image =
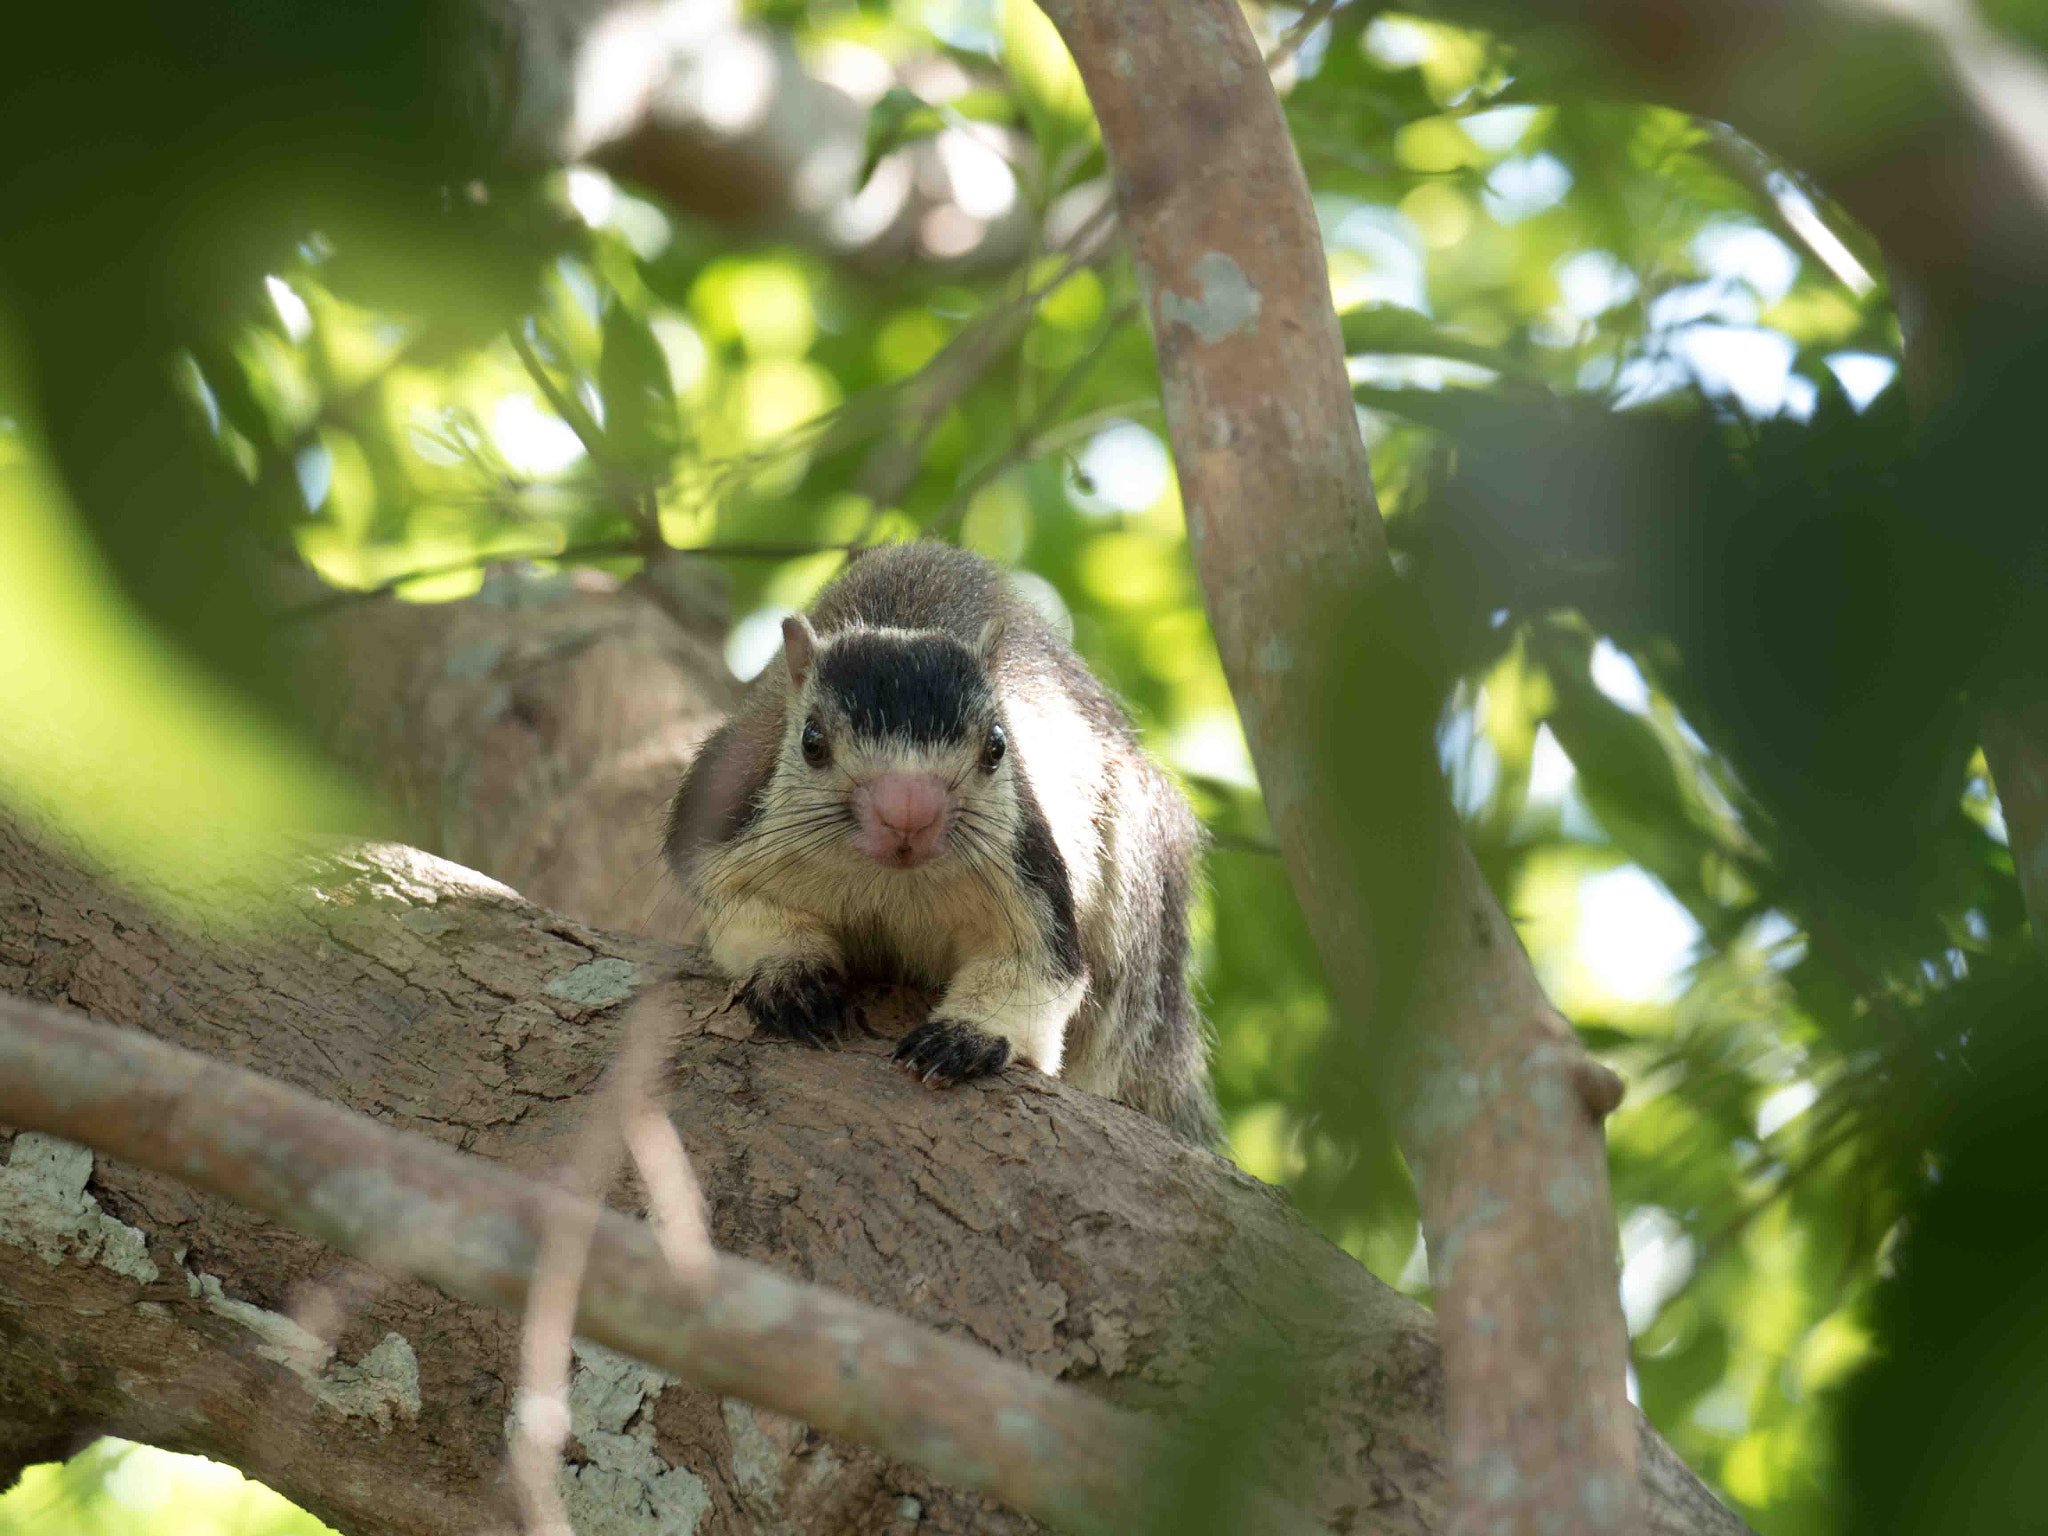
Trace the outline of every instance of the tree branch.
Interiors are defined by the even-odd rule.
[[[1282,848],[1340,1005],[1356,1019],[1373,1002],[1389,1077],[1382,1085],[1417,1177],[1445,1358],[1456,1531],[1633,1531],[1641,1527],[1601,1117],[1619,1096],[1619,1082],[1589,1061],[1543,997],[1512,929],[1449,821],[1428,755],[1427,719],[1383,722],[1336,641],[1363,619],[1391,636],[1388,558],[1358,433],[1316,220],[1279,105],[1234,0],[1195,0],[1170,8],[1132,0],[1043,0],[1081,69],[1104,133],[1159,352],[1167,418],[1207,606]],[[1387,795],[1331,754],[1331,720],[1353,716],[1389,726],[1397,740],[1365,748],[1416,764]],[[1391,648],[1360,656],[1364,676],[1399,668]]]
[[[1277,1480],[1323,1524],[1410,1535],[1441,1528],[1440,1387],[1427,1315],[1307,1231],[1270,1191],[1121,1107],[1019,1069],[983,1087],[934,1094],[889,1066],[889,1034],[917,1020],[918,999],[869,999],[876,1036],[826,1054],[753,1039],[725,984],[692,979],[688,953],[579,926],[458,868],[396,846],[296,858],[248,887],[249,921],[189,933],[0,824],[0,993],[72,1004],[257,1072],[279,1141],[237,1135],[237,1099],[212,1086],[179,1118],[153,1065],[114,1119],[113,1135],[165,1135],[206,1157],[204,1177],[257,1183],[248,1198],[319,1199],[321,1215],[385,1266],[415,1263],[444,1287],[478,1264],[501,1305],[520,1300],[536,1216],[567,1198],[520,1181],[554,1174],[601,1097],[593,1085],[637,993],[668,1018],[672,1067],[661,1094],[706,1190],[722,1276],[742,1276],[744,1296],[785,1296],[744,1258],[993,1347],[1040,1377],[1075,1376],[1120,1406],[1169,1411],[1202,1403],[1224,1355],[1251,1339],[1300,1364],[1295,1399],[1276,1416]],[[500,1472],[519,1342],[515,1327],[110,1158],[84,1162],[64,1195],[18,1136],[0,1193],[0,1473],[100,1430],[234,1462],[344,1530],[430,1536],[470,1527]],[[853,1511],[919,1502],[921,1531],[1020,1533],[1038,1527],[852,1444],[641,1371],[578,1345],[566,1494],[572,1518],[652,1531],[709,1506],[722,1528],[844,1528]],[[760,1319],[712,1317],[668,1338],[656,1309],[688,1299],[642,1227],[613,1215],[592,1268],[616,1275],[585,1304],[626,1309],[613,1337],[733,1381],[735,1393],[838,1391],[836,1344],[758,1378],[717,1341],[774,1335]],[[1693,1535],[1742,1529],[1644,1429],[1654,1531]],[[423,1135],[491,1159],[413,1162],[386,1155]],[[6,1057],[4,1116],[20,1115],[38,1072]],[[271,1169],[265,1160],[304,1135],[327,1166]],[[364,1113],[414,1138],[359,1146]],[[503,1192],[494,1227],[466,1199],[471,1187]],[[856,1303],[819,1299],[811,1319],[868,1318]],[[630,1179],[607,1194],[631,1212],[647,1202]],[[315,1114],[285,1083],[340,1104]],[[206,1068],[196,1083],[240,1084],[234,1073]]]
[[[514,167],[589,160],[683,213],[758,235],[791,239],[878,273],[892,273],[924,254],[915,237],[919,221],[935,207],[952,205],[950,192],[930,190],[906,169],[932,159],[930,146],[910,145],[886,184],[849,217],[859,186],[867,106],[804,65],[787,37],[706,4],[680,8],[628,0],[549,0],[542,4],[477,7],[476,21],[486,32],[474,49],[490,66],[475,83],[500,160]],[[1032,219],[1022,199],[985,233],[966,263],[992,267],[1015,260],[1025,247]]]
[[[1142,1527],[1149,1502],[1145,1469],[1156,1464],[1165,1443],[1153,1426],[990,1354],[739,1258],[718,1256],[695,1289],[676,1276],[647,1226],[505,1171],[202,1056],[49,1009],[0,998],[0,1116],[20,1126],[59,1134],[218,1195],[385,1269],[421,1278],[451,1296],[503,1310],[522,1307],[546,1230],[555,1223],[590,1229],[590,1254],[576,1309],[576,1332],[714,1391],[741,1397],[925,1466],[956,1487],[984,1490],[1068,1530],[1125,1533]],[[1261,1530],[1306,1529],[1305,1521],[1274,1506],[1262,1512]]]

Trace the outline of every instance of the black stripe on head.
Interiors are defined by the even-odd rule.
[[[962,644],[944,636],[908,636],[855,632],[831,640],[818,661],[818,684],[846,713],[857,736],[866,738],[899,737],[934,746],[968,741],[989,708],[988,687],[978,662]]]

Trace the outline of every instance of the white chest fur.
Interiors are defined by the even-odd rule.
[[[730,908],[767,904],[787,915],[787,919],[829,933],[852,968],[941,987],[971,958],[1000,955],[1036,959],[1044,946],[1037,927],[1043,920],[1028,904],[1011,871],[993,863],[993,852],[955,850],[926,866],[906,870],[884,867],[848,851],[830,850],[774,871],[773,882],[762,879],[773,853],[750,859],[743,845],[720,858],[705,885],[713,936]]]

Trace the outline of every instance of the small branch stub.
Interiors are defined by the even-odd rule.
[[[1590,1116],[1596,1121],[1602,1121],[1617,1109],[1625,1097],[1626,1085],[1621,1075],[1589,1057],[1581,1060],[1574,1071],[1581,1100]]]

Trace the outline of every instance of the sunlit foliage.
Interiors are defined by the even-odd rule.
[[[1904,464],[1898,325],[1866,239],[1792,173],[1725,131],[1660,108],[1591,99],[1489,36],[1354,3],[1310,16],[1275,5],[1259,13],[1319,212],[1379,501],[1454,685],[1443,712],[1442,759],[1470,837],[1554,998],[1633,1086],[1611,1129],[1626,1306],[1643,1409],[1693,1466],[1773,1534],[1830,1530],[1845,1505],[1831,1446],[1838,1391],[1881,1342],[1873,1289],[1928,1174],[1971,1023],[2010,1014],[2025,970],[2024,923],[1983,761],[1947,727],[1967,667],[1947,587],[1914,616],[1927,675],[1876,668],[1892,614],[1858,607],[1930,487]],[[1045,598],[1191,786],[1215,833],[1198,950],[1234,1154],[1393,1284],[1427,1285],[1405,1173],[1383,1132],[1330,1121],[1321,1087],[1343,1043],[1268,829],[1191,573],[1135,278],[1116,248],[1092,245],[1104,161],[1070,66],[1033,6],[978,0],[763,4],[754,10],[836,78],[871,86],[873,172],[932,149],[970,226],[1027,199],[1041,233],[1031,249],[866,270],[817,243],[741,241],[586,169],[501,193],[525,242],[487,297],[454,309],[392,286],[337,233],[311,229],[265,271],[229,341],[180,362],[191,427],[330,584],[429,602],[465,597],[503,557],[629,573],[655,544],[725,551],[735,621],[727,656],[746,673],[854,543],[934,532],[1036,574]],[[49,1529],[104,1530],[76,1465],[0,1502],[0,1527],[77,1482]],[[11,483],[44,475],[31,422],[6,426]],[[117,663],[74,656],[81,689],[132,702]],[[1815,543],[1793,582],[1767,558],[1788,526]],[[1887,704],[1879,721],[1852,718],[1866,662]],[[16,718],[55,719],[41,695],[0,680]],[[1869,751],[1911,760],[1884,802]]]
[[[0,1500],[0,1536],[180,1536],[333,1536],[327,1526],[229,1467],[109,1438],[67,1462],[30,1468],[17,1488]]]

